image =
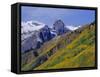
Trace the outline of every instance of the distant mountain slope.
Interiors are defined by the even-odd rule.
[[[84,28],[82,32],[80,33],[78,37],[73,40],[70,44],[65,46],[66,47],[59,50],[57,50],[55,54],[54,54],[50,57],[49,57],[47,61],[40,65],[39,67],[35,68],[35,70],[46,69],[54,69],[65,68],[69,68],[84,67],[91,67],[95,65],[95,24],[91,24],[93,25],[89,25],[82,28]]]
[[[37,21],[28,21],[26,22],[22,22],[22,25],[21,28],[22,26],[21,31],[21,42],[22,40],[21,46],[22,44],[21,51],[23,53],[29,51],[33,49],[37,49],[41,47],[41,46],[44,42],[48,41],[54,37],[55,35],[51,33],[50,28],[46,25]]]

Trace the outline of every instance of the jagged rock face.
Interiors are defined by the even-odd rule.
[[[40,30],[39,36],[42,41],[43,42],[50,41],[48,40],[52,39],[52,35],[48,26],[46,25],[45,27]]]
[[[53,25],[53,29],[56,31],[57,35],[60,35],[66,32],[71,31],[65,27],[65,25],[62,20],[57,20]]]
[[[28,51],[32,49],[39,49],[44,42],[48,41],[53,38],[51,33],[50,30],[47,25],[45,26],[39,30],[38,31],[34,31],[34,34],[29,37],[23,41],[22,42],[22,52]]]
[[[29,37],[25,40],[22,42],[22,45],[21,49],[22,47],[21,51],[24,52],[26,52],[32,49],[35,49],[40,47],[41,42],[38,40],[40,39],[36,39],[38,38],[37,34],[33,34],[33,35]]]

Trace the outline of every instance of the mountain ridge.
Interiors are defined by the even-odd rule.
[[[64,21],[58,20],[54,22],[56,23],[52,24],[55,26],[53,28],[49,28],[48,25],[46,25],[37,21],[32,21],[22,22],[22,29],[21,27],[22,31],[21,33],[22,37],[21,36],[22,43],[22,47],[21,51],[24,52],[25,52],[31,49],[35,49],[40,47],[43,43],[48,41],[55,37],[56,36],[61,35],[65,33],[70,31],[70,30],[66,28],[64,23],[62,22]],[[36,46],[39,44],[39,47]],[[31,42],[32,41],[34,42]]]

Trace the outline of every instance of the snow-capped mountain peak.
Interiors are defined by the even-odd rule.
[[[82,26],[75,26],[69,25],[71,26],[67,26],[65,27],[73,31],[74,30],[75,30],[81,27]]]
[[[28,22],[23,22],[21,23],[22,31],[21,33],[23,33],[21,34],[25,33],[33,31],[36,31],[44,27],[46,25],[37,21],[26,21]]]
[[[37,21],[28,21],[26,22],[22,22],[21,24],[21,28],[22,40],[23,40],[29,37],[34,34],[34,33],[38,31],[44,27],[45,27],[45,24],[42,23]]]

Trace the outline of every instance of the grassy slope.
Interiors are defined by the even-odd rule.
[[[38,59],[40,57],[48,53],[49,52],[51,52],[49,51],[60,43],[64,45],[69,43],[66,42],[66,40],[67,38],[68,40],[68,36],[66,39],[66,37],[66,36],[70,35],[69,38],[71,40],[74,40],[75,37],[77,37],[77,35],[74,35],[74,32],[73,34],[69,33],[66,34],[61,36],[59,36],[43,44],[41,48],[38,50],[40,51],[39,56],[35,58],[29,63],[23,66],[22,66],[21,70],[26,71],[24,70],[29,70],[33,68],[32,66]]]
[[[77,38],[63,49],[62,49],[58,51],[54,54],[44,63],[43,64],[36,68],[35,69],[35,70],[39,69],[37,70],[43,69],[41,70],[46,69],[50,69],[65,68],[70,68],[83,67],[87,67],[87,66],[89,67],[94,66],[95,62],[95,26],[92,26],[90,30],[88,27],[77,37]]]
[[[42,48],[41,46],[41,50],[40,48],[41,51],[39,56],[35,58],[29,63],[23,66],[22,69],[23,71],[32,69],[32,64],[34,64],[37,59],[46,53],[55,46],[56,46],[57,42],[58,42],[60,41],[56,39],[59,39],[59,37],[55,39],[53,39],[50,41],[44,44]]]

